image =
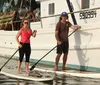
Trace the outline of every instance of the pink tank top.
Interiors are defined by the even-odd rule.
[[[22,28],[22,32],[21,32],[21,40],[20,41],[21,43],[24,43],[25,42],[25,43],[29,43],[30,44],[30,38],[29,37],[32,35],[32,30],[30,28],[27,31],[24,28]],[[27,42],[25,42],[27,40]],[[29,38],[29,39],[28,38]],[[28,40],[27,39],[28,39]]]

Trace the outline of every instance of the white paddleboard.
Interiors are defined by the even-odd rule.
[[[19,74],[15,73],[17,74],[13,73],[8,72],[10,73],[2,71],[1,70],[1,74],[3,74],[10,77],[19,79],[26,80],[39,81],[50,81],[54,79],[50,77],[40,77],[28,76],[30,75],[23,73]]]
[[[76,73],[76,70],[70,71],[72,70],[59,71],[49,70],[51,69],[45,69],[35,68],[35,70],[44,72],[56,74],[61,75],[67,75],[80,77],[91,78],[98,78],[99,80],[100,77],[100,73],[90,72],[85,72],[87,71],[82,72],[81,70],[81,72],[77,71]]]
[[[17,73],[17,68],[13,67],[15,68],[3,68],[0,73],[10,77],[19,79],[26,80],[39,81],[49,81],[53,80],[53,77],[49,76],[47,76],[43,75],[43,73],[32,70],[34,71],[30,72],[31,75],[27,74],[25,71],[21,71],[21,73]],[[39,76],[38,77],[38,75],[39,75]]]

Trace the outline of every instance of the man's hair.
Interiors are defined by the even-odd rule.
[[[62,20],[62,16],[60,16],[59,19],[60,22]],[[68,16],[66,16],[67,18],[68,20]]]

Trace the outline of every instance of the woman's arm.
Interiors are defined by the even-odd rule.
[[[16,40],[19,47],[21,48],[22,46],[19,41],[19,37],[21,34],[21,29],[20,29],[17,34],[16,36]]]

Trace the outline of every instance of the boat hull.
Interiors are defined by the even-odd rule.
[[[93,71],[100,72],[100,65],[99,60],[100,44],[99,45],[100,40],[99,38],[100,32],[99,34],[100,28],[99,23],[100,25],[99,21],[98,23],[88,24],[82,25],[82,29],[80,30],[79,30],[70,36],[69,37],[69,51],[68,58],[66,66],[70,68],[83,70],[88,71]],[[52,49],[55,45],[56,46],[55,32],[55,28],[51,28],[53,29],[39,29],[37,30],[37,34],[36,38],[32,38],[31,36],[31,50],[32,48],[31,57],[31,62],[36,62]],[[15,38],[17,31],[0,31],[0,55],[2,56],[6,56],[10,57],[18,48],[18,46],[16,42]],[[40,63],[49,65],[54,66],[55,62],[56,53],[56,49],[55,49],[52,51],[39,62]],[[14,56],[13,58],[18,58],[19,54],[18,51]],[[59,64],[59,66],[62,66],[62,58],[64,57],[61,57]],[[73,30],[70,30],[70,34]]]

